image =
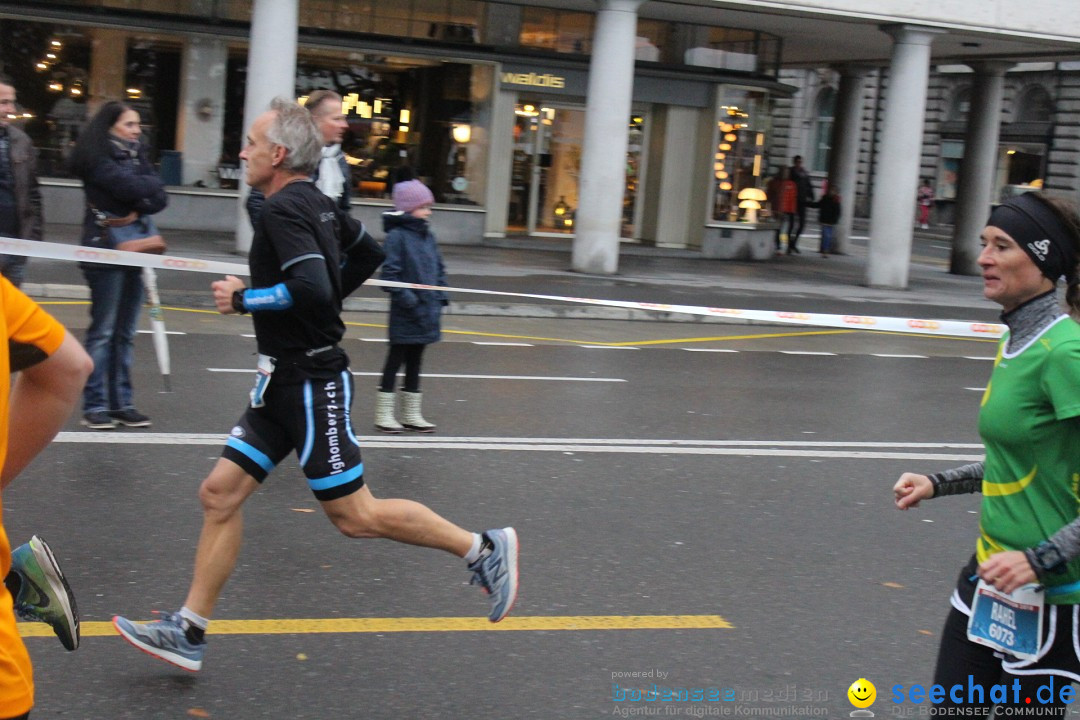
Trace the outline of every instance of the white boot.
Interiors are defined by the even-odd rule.
[[[421,411],[422,393],[402,391],[403,403],[403,411],[402,422],[405,428],[411,430],[419,432],[434,432],[436,426],[423,418]]]
[[[377,396],[375,428],[383,432],[396,434],[404,432],[404,427],[394,418],[395,406],[395,393],[379,391]]]

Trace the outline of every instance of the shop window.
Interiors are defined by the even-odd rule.
[[[522,13],[522,20],[519,41],[522,46],[539,48],[561,53],[584,54],[590,53],[593,28],[593,15],[589,13],[574,12],[535,7],[524,7]]]
[[[668,22],[640,18],[637,24],[637,35],[635,45],[635,60],[651,62],[658,62],[663,55],[668,42],[668,36],[671,26]]]
[[[714,194],[711,216],[713,220],[733,221],[753,217],[763,217],[767,205],[760,198],[764,189],[766,167],[765,148],[768,131],[768,96],[764,92],[728,87],[722,93],[716,129],[712,170]]]
[[[1043,184],[1045,165],[1046,145],[1034,143],[1008,143],[1001,146],[998,165],[998,196],[1001,201],[1013,196],[1041,188]]]
[[[374,0],[305,0],[301,3],[300,26],[349,32],[360,32],[399,37],[429,38],[443,42],[476,43],[476,33],[482,5],[476,0],[410,0],[406,2],[382,2]]]
[[[736,71],[771,74],[775,75],[779,54],[779,43],[778,38],[754,31],[719,27],[709,27],[706,44],[686,50],[684,60],[686,64]]]
[[[333,89],[343,97],[343,110],[350,128],[341,144],[352,170],[353,197],[388,198],[394,182],[406,175],[416,176],[430,186],[439,203],[477,204],[483,197],[483,159],[486,152],[485,130],[475,124],[487,112],[473,102],[480,88],[491,86],[491,68],[458,63],[447,63],[397,57],[364,64],[346,59],[342,54],[303,55],[298,64],[297,94],[302,97],[319,88]]]
[[[0,66],[12,78],[16,91],[20,117],[15,120],[30,136],[38,152],[38,171],[42,176],[66,176],[66,159],[86,118],[86,102],[89,88],[90,46],[89,38],[80,32],[67,30],[51,24],[10,21],[0,22]]]
[[[836,91],[830,87],[826,87],[819,93],[816,105],[816,115],[814,121],[814,146],[810,169],[821,172],[827,172],[831,145],[831,138],[834,122],[836,99]]]
[[[964,142],[957,140],[942,140],[941,145],[941,152],[938,165],[935,195],[938,199],[952,200],[956,198],[958,181],[961,163],[964,153]]]
[[[1015,118],[1017,122],[1037,122],[1046,123],[1051,121],[1054,110],[1050,94],[1042,86],[1032,86],[1025,90],[1017,101]]]
[[[954,92],[949,105],[947,119],[948,121],[959,122],[965,122],[967,118],[970,107],[972,90],[970,86],[962,86]]]

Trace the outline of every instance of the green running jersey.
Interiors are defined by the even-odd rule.
[[[978,426],[986,452],[977,558],[980,563],[992,555],[1006,550],[1025,550],[1045,540],[1080,516],[1080,351],[1080,325],[1063,315],[1012,356],[1004,352],[1009,334],[1001,339],[990,380],[983,395]],[[1080,582],[1080,557],[1069,562],[1067,573],[1044,578],[1047,588]],[[1054,604],[1080,604],[1080,585],[1057,595],[1048,592],[1047,602]]]

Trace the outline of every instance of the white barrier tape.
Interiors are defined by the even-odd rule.
[[[28,257],[96,263],[157,269],[192,271],[218,274],[249,275],[249,270],[247,264],[233,263],[123,251],[77,245],[23,240],[0,236],[0,254],[24,255]]]
[[[1001,336],[1005,328],[1001,324],[948,320],[932,320],[894,317],[772,311],[636,302],[450,287],[441,287],[369,279],[367,285],[522,298],[650,311],[728,318],[780,324],[893,332],[954,337],[996,338]],[[55,243],[30,241],[0,237],[0,254],[24,255],[30,257],[110,264],[167,270],[174,270],[247,276],[249,272],[247,265],[165,255],[153,255]]]

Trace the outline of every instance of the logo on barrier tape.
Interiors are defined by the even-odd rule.
[[[88,259],[119,259],[119,254],[111,250],[89,248],[80,246],[74,253],[77,258]]]
[[[161,261],[164,266],[177,269],[184,268],[203,268],[207,267],[208,263],[202,260],[197,260],[172,257],[162,257]]]
[[[937,330],[941,328],[941,324],[938,322],[930,320],[923,320],[911,319],[907,321],[907,326],[916,329],[920,329]]]
[[[969,325],[969,327],[972,332],[983,334],[1000,334],[1000,327],[994,324],[974,323]]]
[[[782,312],[776,312],[775,316],[779,318],[788,319],[804,320],[808,321],[812,317],[808,314],[804,313]]]
[[[873,317],[861,316],[843,316],[842,320],[845,324],[871,326],[877,324],[877,319]]]

